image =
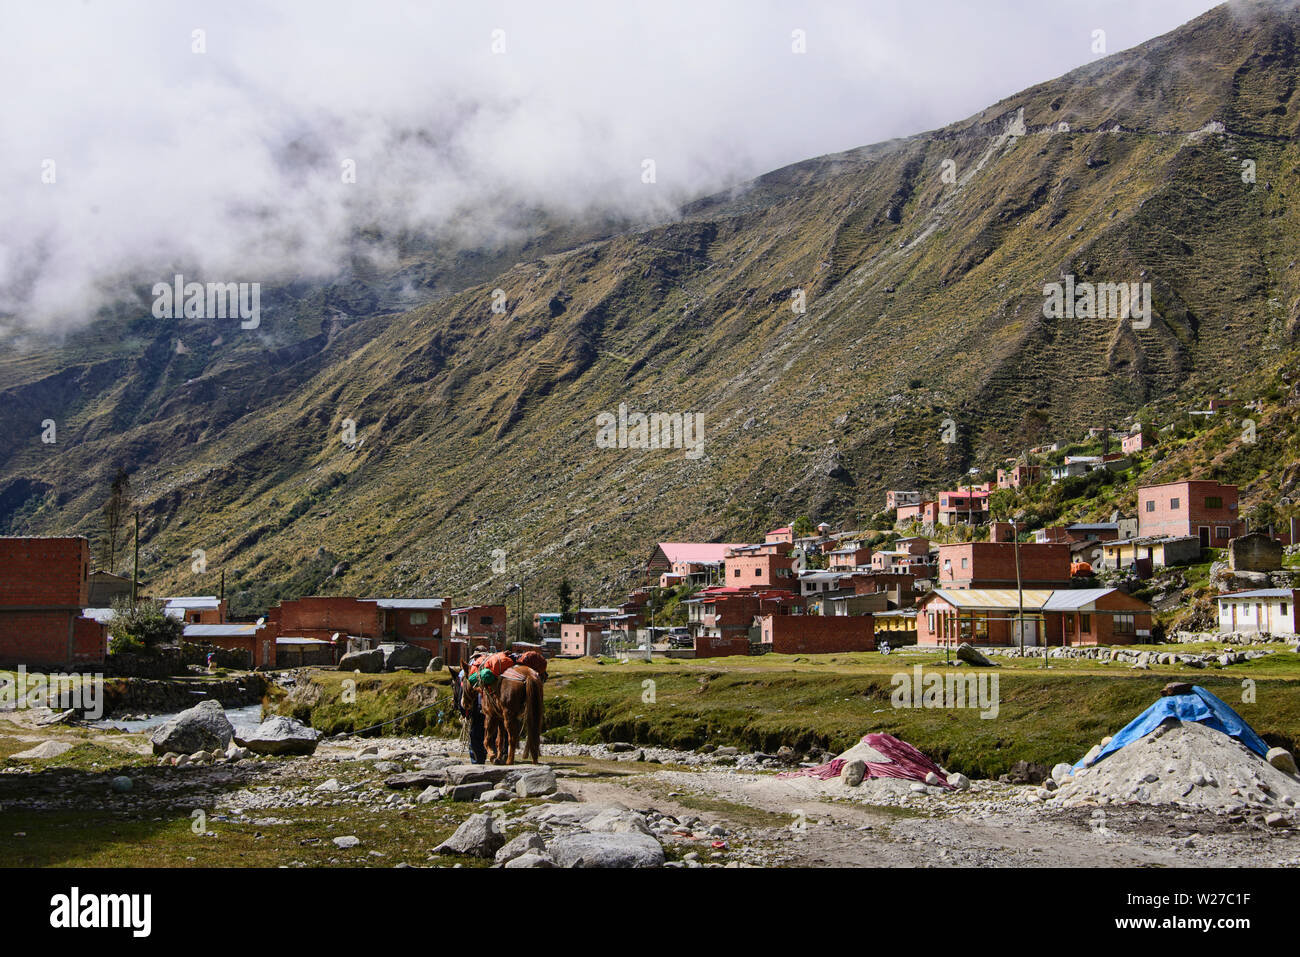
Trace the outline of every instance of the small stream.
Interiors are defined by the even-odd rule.
[[[174,717],[178,712],[152,715],[146,719],[134,720],[106,719],[90,723],[87,726],[102,729],[117,729],[137,733],[150,731]],[[236,730],[251,730],[261,724],[262,704],[250,705],[225,709],[225,714]]]

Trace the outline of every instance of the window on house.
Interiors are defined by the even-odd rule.
[[[735,568],[733,571],[733,577],[739,577],[741,574],[741,569]]]
[[[1205,499],[1204,505],[1206,509],[1223,509],[1223,501],[1222,497],[1216,496],[1207,496]]]
[[[493,618],[490,616],[480,616],[480,625],[491,626],[493,623]]]
[[[1285,617],[1288,613],[1288,603],[1282,602],[1280,605],[1280,614]]]
[[[1230,528],[1225,526],[1216,526],[1216,538],[1224,540],[1228,540],[1230,536]]]
[[[1148,500],[1145,504],[1145,510],[1148,512],[1155,512],[1155,504],[1154,500]]]
[[[1091,615],[1085,614],[1080,616],[1080,629],[1081,633],[1092,633],[1091,622]]]
[[[1116,634],[1130,635],[1135,633],[1135,618],[1133,614],[1129,613],[1121,613],[1115,615],[1113,619],[1114,626],[1113,629]]]
[[[428,616],[427,612],[412,612],[409,617],[410,625],[424,625],[428,623]]]
[[[932,635],[935,631],[936,626],[935,615],[932,611],[928,615],[928,628]]]
[[[1175,497],[1170,499],[1170,509],[1175,510],[1179,509],[1180,505],[1180,499]]]

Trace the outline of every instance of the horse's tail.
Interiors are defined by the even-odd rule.
[[[526,687],[527,691],[526,698],[528,733],[527,737],[525,757],[530,759],[535,763],[539,762],[540,752],[540,740],[543,716],[543,685],[539,677],[535,673],[528,676]]]

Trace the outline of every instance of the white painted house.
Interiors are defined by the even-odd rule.
[[[1218,596],[1219,612],[1219,631],[1224,632],[1257,632],[1275,635],[1296,635],[1298,630],[1296,609],[1297,589],[1273,588],[1232,593]]]

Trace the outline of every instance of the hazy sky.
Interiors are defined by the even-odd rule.
[[[1116,52],[1176,27],[1215,5],[1205,0],[863,0],[859,2],[720,0],[465,2],[109,2],[105,0],[4,0],[0,13],[0,311],[55,329],[82,321],[122,284],[146,289],[182,263],[198,281],[260,281],[332,273],[357,225],[451,230],[470,239],[491,241],[511,204],[541,204],[567,213],[612,207],[638,214],[664,213],[683,198],[804,158],[931,129],[968,116],[1010,94],[1096,59],[1093,30],[1105,30],[1107,52]],[[654,160],[656,183],[642,182],[645,159]],[[342,182],[346,160],[355,163],[355,183]],[[802,31],[806,52],[796,54],[794,31]]]

